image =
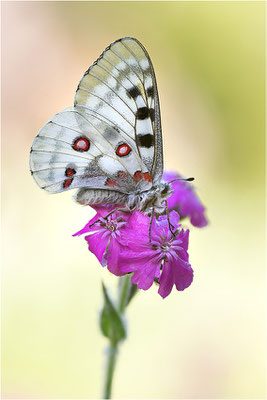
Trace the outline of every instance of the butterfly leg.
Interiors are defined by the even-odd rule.
[[[102,218],[106,220],[111,214],[112,214],[117,211],[125,212],[129,212],[129,209],[125,208],[117,207],[111,211]],[[95,221],[90,225],[89,224],[89,228],[90,228],[98,222],[101,220],[99,219],[98,219]]]
[[[152,224],[154,216],[154,208],[153,208],[150,221],[149,228],[149,243],[151,243],[151,234]]]
[[[172,229],[176,229],[175,228],[171,223],[169,217],[169,212],[167,200],[163,201],[165,202],[165,210],[167,217],[168,222],[170,231],[172,234],[174,238],[175,236],[175,234]]]

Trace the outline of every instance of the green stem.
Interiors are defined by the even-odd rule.
[[[118,342],[114,342],[110,341],[108,352],[108,356],[106,372],[104,387],[104,394],[103,399],[111,399],[112,384],[114,373],[116,362],[118,351]],[[121,282],[119,287],[118,304],[117,308],[119,313],[122,314],[124,313],[128,300],[131,286],[130,275],[125,276],[120,278]]]
[[[112,381],[115,367],[116,357],[118,349],[117,348],[117,344],[110,342],[110,344],[108,350],[108,362],[106,372],[106,377],[104,389],[104,393],[103,398],[106,399],[110,399],[111,395]]]
[[[119,278],[122,280],[122,284],[120,288],[118,303],[118,311],[123,314],[126,307],[129,295],[130,288],[131,282],[130,280],[131,276],[129,275],[123,276],[125,277]]]

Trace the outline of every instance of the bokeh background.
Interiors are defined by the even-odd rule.
[[[194,284],[184,292],[174,292],[162,301],[155,287],[138,295],[128,310],[128,338],[121,348],[114,384],[114,398],[203,398],[210,399],[233,398],[263,398],[265,394],[265,367],[266,345],[265,318],[264,221],[264,2],[191,2],[2,2],[3,41],[2,90],[3,241],[2,308],[2,398],[99,398],[102,381],[106,340],[101,337],[97,323],[102,302],[101,279],[111,288],[116,288],[117,279],[100,266],[82,238],[71,237],[94,215],[90,208],[76,205],[72,200],[72,192],[50,196],[37,187],[28,170],[28,153],[35,134],[53,114],[72,104],[76,86],[83,73],[109,43],[123,36],[133,36],[139,39],[150,53],[157,76],[161,103],[164,141],[165,166],[188,176],[195,176],[198,193],[206,207],[210,225],[203,229],[192,228],[190,242],[190,259],[195,272]]]

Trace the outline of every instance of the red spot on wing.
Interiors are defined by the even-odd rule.
[[[83,152],[88,150],[90,147],[90,143],[89,139],[83,136],[75,139],[72,146],[74,150]]]
[[[123,157],[128,155],[131,151],[131,149],[128,144],[124,143],[120,145],[119,145],[116,151],[116,153],[119,157]]]
[[[150,176],[149,172],[147,172],[143,174],[144,176],[145,181],[152,182],[151,176]]]
[[[73,176],[76,172],[73,168],[67,168],[65,172],[65,175],[69,177]]]
[[[119,179],[122,179],[123,180],[127,178],[127,173],[124,171],[119,171],[118,174]]]
[[[71,184],[73,180],[73,178],[68,178],[70,179],[66,179],[63,184],[64,189],[68,188]]]
[[[140,171],[136,171],[134,175],[134,179],[137,183],[138,182],[143,179],[148,182],[152,182],[151,176],[150,176],[149,172],[144,173]]]
[[[115,186],[119,186],[119,184],[115,181],[109,178],[106,180],[105,186],[113,187]]]
[[[136,171],[134,175],[134,179],[137,183],[138,182],[143,179],[143,173],[140,171]]]

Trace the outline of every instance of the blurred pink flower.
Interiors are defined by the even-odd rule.
[[[168,204],[168,208],[171,210],[176,210],[180,214],[181,218],[186,217],[190,217],[191,224],[199,228],[206,226],[208,222],[205,216],[205,208],[200,201],[191,183],[190,184],[186,182],[181,180],[177,180],[171,184],[174,192],[167,200]],[[170,171],[165,171],[162,178],[164,181],[169,182],[174,179],[182,177],[178,174]]]

